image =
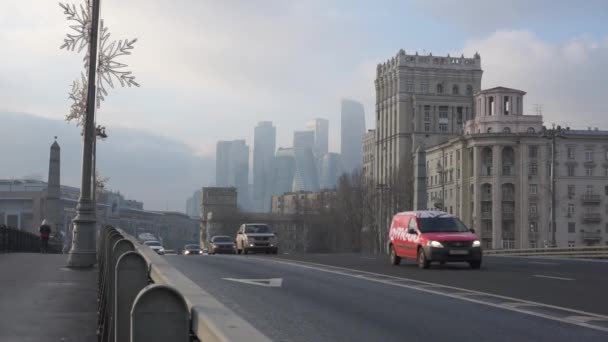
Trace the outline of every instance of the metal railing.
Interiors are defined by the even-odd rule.
[[[201,341],[205,342],[233,341],[270,341],[269,339],[231,311],[168,263],[166,259],[140,243],[136,239],[117,228],[106,226],[100,234],[98,253],[99,276],[98,283],[98,341],[110,342]]]
[[[40,252],[40,237],[32,233],[20,230],[4,225],[0,225],[0,253],[23,252]]]
[[[563,257],[586,258],[608,258],[608,246],[591,246],[587,247],[568,247],[546,248],[513,249],[484,250],[484,254],[489,255],[498,255],[521,256],[550,256]]]

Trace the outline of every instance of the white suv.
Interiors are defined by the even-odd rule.
[[[247,254],[250,252],[262,252],[276,254],[278,253],[278,244],[276,236],[271,230],[267,224],[255,223],[248,223],[240,226],[236,238],[236,242],[237,254]]]
[[[164,255],[165,253],[165,251],[162,245],[159,241],[155,241],[149,240],[142,243],[145,245],[149,247],[158,254],[160,255]]]

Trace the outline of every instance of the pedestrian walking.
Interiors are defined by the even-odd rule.
[[[44,219],[41,224],[39,230],[41,242],[41,253],[47,253],[48,251],[48,243],[51,231],[51,227],[46,219]]]

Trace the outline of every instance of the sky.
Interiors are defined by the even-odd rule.
[[[102,0],[102,17],[115,39],[138,38],[133,54],[121,59],[133,72],[141,88],[112,89],[98,112],[98,123],[108,126],[108,147],[114,133],[134,132],[140,141],[138,153],[156,155],[159,164],[171,163],[173,154],[190,160],[201,168],[197,179],[183,183],[177,172],[170,172],[157,183],[173,183],[179,190],[193,183],[192,191],[176,190],[167,194],[178,210],[195,188],[214,179],[212,163],[216,140],[246,139],[252,151],[253,128],[258,121],[271,120],[277,128],[277,146],[291,146],[293,130],[303,129],[307,121],[317,116],[330,120],[330,150],[339,152],[339,131],[340,99],[346,97],[361,101],[365,106],[368,128],[373,128],[375,67],[399,51],[472,56],[477,51],[482,56],[483,88],[500,85],[526,90],[525,111],[533,115],[535,104],[542,104],[545,122],[564,124],[574,128],[597,126],[608,129],[601,119],[605,113],[603,99],[608,88],[608,2],[591,0],[577,2],[536,0],[490,1],[485,0],[435,1],[414,0],[410,1],[314,0],[303,1],[259,0]],[[81,74],[83,54],[58,49],[69,27],[56,1],[39,0],[2,1],[0,11],[0,126],[8,122],[7,117],[25,113],[61,122],[70,106],[67,96],[71,83]],[[105,168],[115,187],[148,204],[153,209],[165,209],[167,200],[149,193],[149,184],[136,178],[150,165],[131,163],[129,170],[116,170],[115,165],[123,163],[119,158],[129,156],[115,153],[107,164],[99,163],[102,173]],[[12,169],[0,171],[0,178],[38,171],[15,164]],[[79,129],[62,122],[68,128],[63,135],[77,136]],[[28,134],[26,127],[23,132],[11,128],[3,139],[12,139],[11,134]]]

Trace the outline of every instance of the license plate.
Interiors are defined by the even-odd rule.
[[[451,255],[465,255],[469,253],[469,251],[467,250],[450,250],[449,253]]]

